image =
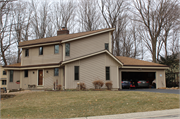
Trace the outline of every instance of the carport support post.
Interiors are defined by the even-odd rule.
[[[156,89],[158,89],[159,88],[158,83],[158,76],[159,74],[157,70],[156,72]]]
[[[119,88],[122,89],[122,83],[121,85],[122,79],[122,73],[120,69],[119,74]]]

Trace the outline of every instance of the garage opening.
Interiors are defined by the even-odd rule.
[[[129,84],[133,82],[134,83],[136,88],[149,88],[153,87],[155,88],[154,82],[153,82],[156,77],[155,78],[156,74],[155,72],[122,72],[122,88],[129,88],[128,84],[129,82]]]

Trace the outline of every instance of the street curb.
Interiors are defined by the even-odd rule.
[[[142,112],[130,113],[120,114],[112,115],[96,116],[89,117],[73,118],[69,118],[72,119],[132,119],[136,118],[139,119],[137,118],[141,119],[151,117],[158,117],[165,116],[176,115],[180,115],[180,109],[170,109],[168,110],[162,110],[154,111]]]

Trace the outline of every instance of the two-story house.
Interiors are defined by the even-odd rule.
[[[157,78],[159,82],[157,87],[165,87],[165,74],[164,69],[167,69],[168,67],[163,65],[144,61],[134,59],[125,57],[115,57],[112,53],[112,48],[111,39],[114,28],[110,28],[73,34],[69,34],[69,30],[63,28],[57,32],[57,36],[53,37],[39,39],[21,42],[19,44],[19,48],[23,48],[22,49],[21,63],[10,65],[3,67],[7,70],[8,80],[8,89],[15,89],[19,88],[28,89],[28,85],[36,85],[36,89],[53,88],[54,82],[61,85],[66,89],[74,89],[77,87],[77,83],[81,82],[85,83],[87,88],[94,88],[92,81],[99,79],[105,81],[112,81],[114,89],[122,89],[121,82],[123,79],[122,75],[129,76],[124,72],[149,72],[154,73],[151,75],[156,75],[152,79]],[[20,80],[20,84],[16,83]]]

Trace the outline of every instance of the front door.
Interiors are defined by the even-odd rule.
[[[38,73],[38,85],[43,85],[43,70],[39,70]]]

